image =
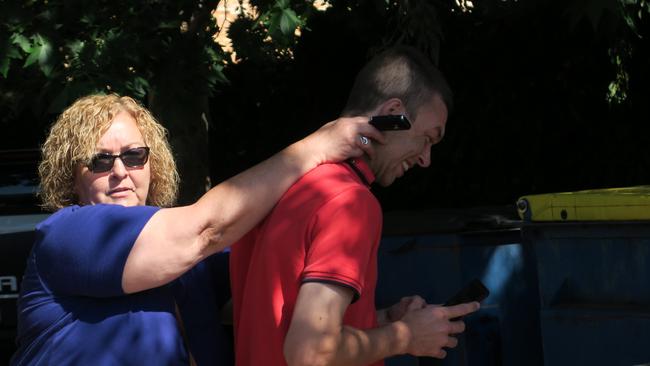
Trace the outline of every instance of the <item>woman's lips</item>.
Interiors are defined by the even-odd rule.
[[[122,188],[117,188],[110,191],[108,193],[109,196],[124,196],[133,191],[131,188],[128,188],[124,187]]]

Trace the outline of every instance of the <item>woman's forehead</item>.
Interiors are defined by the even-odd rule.
[[[109,145],[125,145],[140,144],[144,143],[144,138],[139,126],[137,125],[136,121],[130,113],[125,111],[117,114],[100,137],[98,143],[97,142],[98,147],[105,147]]]

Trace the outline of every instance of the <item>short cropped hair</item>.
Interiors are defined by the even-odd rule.
[[[155,206],[168,207],[174,204],[178,195],[179,177],[174,159],[167,138],[167,131],[152,115],[148,110],[131,98],[112,94],[110,95],[92,95],[80,98],[64,111],[53,125],[42,148],[42,159],[39,166],[39,174],[41,185],[40,195],[45,209],[53,210],[79,203],[75,188],[75,168],[80,164],[87,165],[96,151],[98,142],[103,134],[108,130],[114,117],[120,112],[125,111],[134,118],[146,144],[150,149],[149,161],[151,173],[151,179],[146,203]]]
[[[438,94],[451,112],[452,106],[452,93],[443,75],[424,55],[413,47],[405,46],[395,46],[380,53],[371,59],[361,70],[357,76],[349,95],[348,101],[342,113],[343,116],[363,115],[369,113],[390,98],[399,98],[404,104],[406,111],[414,119],[420,107],[429,102],[434,95]]]

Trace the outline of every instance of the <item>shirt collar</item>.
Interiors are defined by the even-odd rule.
[[[367,162],[362,159],[358,158],[352,158],[345,161],[350,168],[359,178],[363,183],[369,186],[375,181],[375,177],[370,167]]]

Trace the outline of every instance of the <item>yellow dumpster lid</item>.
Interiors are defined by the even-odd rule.
[[[520,217],[527,221],[585,221],[650,220],[650,186],[633,186],[635,187],[614,188],[543,194],[523,196],[517,200],[517,209]]]

